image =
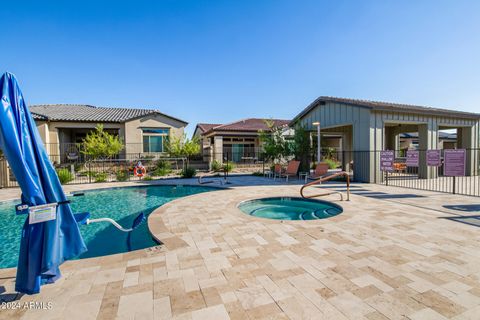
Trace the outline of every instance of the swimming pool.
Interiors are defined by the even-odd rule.
[[[331,202],[319,200],[290,197],[273,197],[271,198],[267,198],[251,200],[242,202],[238,207],[243,212],[253,216],[271,219],[284,220],[310,220],[323,219],[338,215],[343,212],[342,207]]]
[[[131,226],[136,216],[142,211],[147,216],[156,208],[168,202],[181,197],[216,190],[210,187],[184,186],[141,186],[137,187],[129,187],[101,189],[85,191],[83,196],[69,197],[74,212],[90,212],[92,219],[103,217],[110,217],[127,228]],[[80,225],[80,231],[89,250],[83,254],[79,258],[95,257],[151,247],[158,245],[152,238],[145,221],[127,237],[128,233],[121,232],[109,223],[95,223],[88,225]],[[26,215],[16,215],[14,207],[20,201],[0,202],[0,268],[16,267],[17,263],[20,241],[20,234]]]

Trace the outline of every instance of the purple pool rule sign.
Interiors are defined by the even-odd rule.
[[[385,150],[380,152],[380,169],[383,171],[393,171],[394,156],[394,152],[391,150]]]
[[[419,165],[419,151],[413,150],[407,150],[406,155],[406,166],[411,167],[418,167]]]
[[[444,152],[444,176],[465,176],[466,158],[466,149],[445,149]]]
[[[441,166],[441,151],[439,150],[427,150],[426,154],[427,166]]]

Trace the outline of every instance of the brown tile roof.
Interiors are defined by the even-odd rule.
[[[293,123],[317,106],[322,103],[331,102],[363,107],[375,110],[398,112],[405,112],[421,114],[432,114],[463,118],[480,118],[480,114],[446,109],[415,105],[395,103],[376,101],[365,100],[334,97],[325,96],[321,96],[314,101],[309,105],[292,120]]]
[[[204,127],[209,129],[202,132],[203,134],[212,132],[213,131],[229,131],[252,132],[257,132],[261,130],[266,131],[270,129],[264,121],[273,121],[275,127],[287,126],[291,120],[271,119],[249,118],[226,124],[217,125],[213,124],[199,124],[198,126],[202,125]]]
[[[222,124],[213,124],[203,123],[199,123],[198,125],[197,123],[197,128],[199,128],[201,132],[202,133],[203,133],[210,130],[211,129],[217,126],[219,126]]]

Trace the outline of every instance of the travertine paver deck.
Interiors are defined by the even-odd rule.
[[[67,262],[62,266],[63,278],[53,285],[44,286],[40,295],[22,297],[20,301],[54,302],[52,310],[0,310],[0,319],[112,319],[229,319],[480,319],[480,228],[442,218],[459,213],[442,205],[476,204],[480,199],[371,185],[353,185],[352,201],[339,203],[345,208],[341,215],[325,220],[283,222],[249,217],[236,208],[240,201],[265,196],[286,195],[297,196],[299,188],[296,184],[271,186],[272,182],[262,178],[236,177],[230,189],[195,195],[170,202],[156,210],[149,219],[150,230],[166,245],[117,255]],[[7,293],[12,293],[14,269],[0,270],[0,284]],[[338,196],[332,195],[327,198],[337,202]]]

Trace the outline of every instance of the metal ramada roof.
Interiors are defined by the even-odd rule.
[[[480,114],[439,108],[415,105],[395,103],[386,102],[355,99],[321,96],[315,100],[309,105],[292,120],[293,123],[306,114],[322,102],[331,102],[363,107],[376,110],[395,112],[407,112],[420,114],[437,115],[447,116],[461,118],[472,118],[476,119],[480,118]]]
[[[148,115],[159,114],[183,123],[187,124],[187,122],[177,118],[164,114],[157,110],[149,109],[121,108],[105,107],[98,107],[90,105],[78,104],[50,104],[46,105],[33,105],[29,107],[30,110],[34,119],[39,120],[62,121],[87,122],[109,122],[120,123]]]

